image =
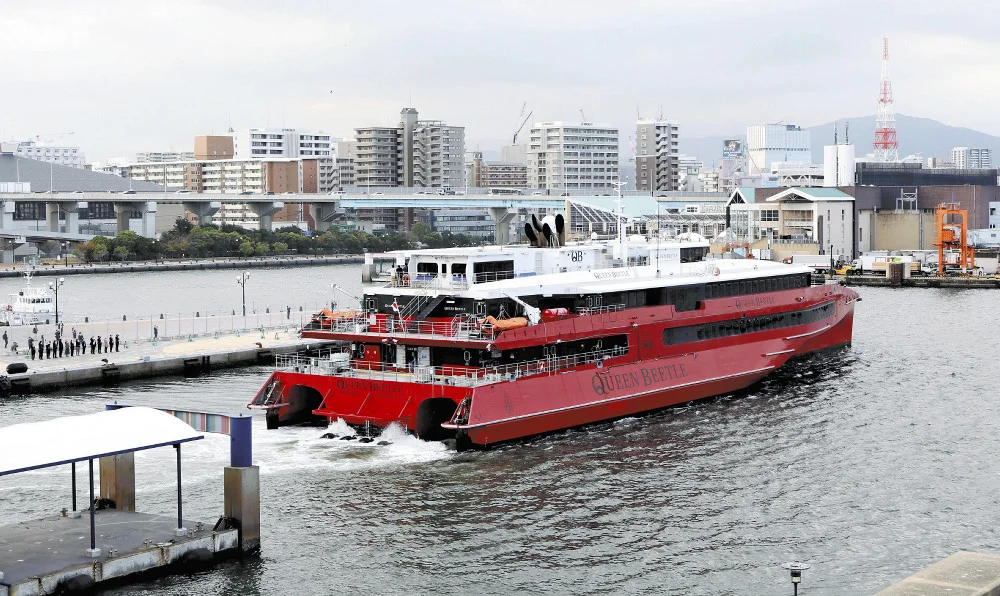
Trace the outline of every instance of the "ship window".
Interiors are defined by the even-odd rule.
[[[417,275],[432,275],[436,276],[438,273],[438,263],[432,262],[418,262],[417,265]]]
[[[451,267],[451,271],[453,276],[463,276],[466,274],[466,270],[467,266],[466,263],[453,263]]]
[[[473,269],[476,283],[482,283],[486,282],[506,279],[510,279],[514,277],[514,260],[504,261],[478,262],[473,264]]]
[[[834,302],[828,302],[818,306],[803,310],[775,315],[767,315],[701,324],[667,328],[663,329],[663,343],[668,346],[752,332],[777,329],[791,326],[814,323],[826,319],[834,314]]]

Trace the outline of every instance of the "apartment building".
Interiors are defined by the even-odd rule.
[[[810,132],[796,125],[774,124],[763,124],[747,126],[747,151],[750,161],[750,174],[769,173],[775,162],[793,163],[807,165],[812,165]]]
[[[243,192],[280,194],[285,192],[314,193],[318,191],[319,159],[274,158],[270,159],[236,159],[145,163],[127,165],[127,177],[160,185],[166,190],[185,190],[196,193],[227,193],[238,194]]]
[[[166,162],[191,161],[195,159],[195,152],[188,152],[169,151],[165,152],[136,152],[135,163],[149,163]]]
[[[14,153],[18,156],[44,162],[84,169],[86,165],[85,157],[79,147],[63,146],[53,146],[41,144],[29,140],[18,143]]]
[[[399,125],[392,127],[368,127],[355,129],[354,181],[357,186],[457,187],[464,186],[464,168],[465,136],[464,127],[449,126],[438,120],[420,120],[418,111],[412,107],[401,110]],[[347,186],[342,179],[341,186]]]
[[[511,188],[527,188],[527,166],[522,163],[512,163],[489,161],[484,160],[482,152],[473,152],[471,156],[470,165],[469,185],[482,188],[506,187]]]
[[[316,160],[317,166],[318,192],[327,193],[334,189],[335,181],[335,157],[333,149],[333,142],[330,135],[306,129],[282,128],[253,128],[243,131],[231,132],[233,155],[234,159],[257,159],[298,158],[304,160]]]
[[[976,169],[985,168],[987,169],[992,167],[992,158],[990,149],[984,148],[955,147],[951,151],[951,163],[958,169]]]
[[[679,169],[678,122],[667,120],[642,119],[637,121],[635,139],[636,179],[635,188],[640,191],[678,191],[684,177]]]
[[[526,156],[527,162],[527,183],[530,188],[553,189],[605,190],[609,193],[614,190],[619,179],[619,133],[615,127],[587,122],[575,123],[557,121],[537,123],[531,128]]]

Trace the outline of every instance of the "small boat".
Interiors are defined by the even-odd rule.
[[[17,292],[9,294],[8,301],[4,310],[0,312],[0,324],[14,326],[39,324],[54,314],[54,300],[52,294],[45,286],[31,286],[31,279],[34,271],[30,268],[25,271],[25,286]]]

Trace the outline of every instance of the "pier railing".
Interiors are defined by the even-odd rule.
[[[517,379],[523,377],[550,374],[588,364],[602,365],[609,359],[625,355],[628,351],[627,346],[616,346],[608,349],[597,350],[573,355],[547,358],[503,365],[480,367],[454,365],[446,366],[422,366],[413,364],[402,366],[392,363],[359,361],[351,358],[351,354],[335,350],[312,354],[300,353],[276,356],[277,369],[308,374],[404,382],[465,386],[472,387]]]

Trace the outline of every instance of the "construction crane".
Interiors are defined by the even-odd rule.
[[[584,112],[582,108],[579,109],[581,116],[583,122],[586,122],[587,120],[585,116]]]
[[[524,117],[519,127],[518,127],[513,135],[512,145],[516,145],[517,136],[521,131],[533,114],[533,111],[530,111],[525,117],[524,112],[527,104],[526,100],[522,106],[519,118]]]
[[[35,135],[36,142],[53,142],[67,136],[75,134],[72,130],[67,132],[55,133],[39,134]]]

